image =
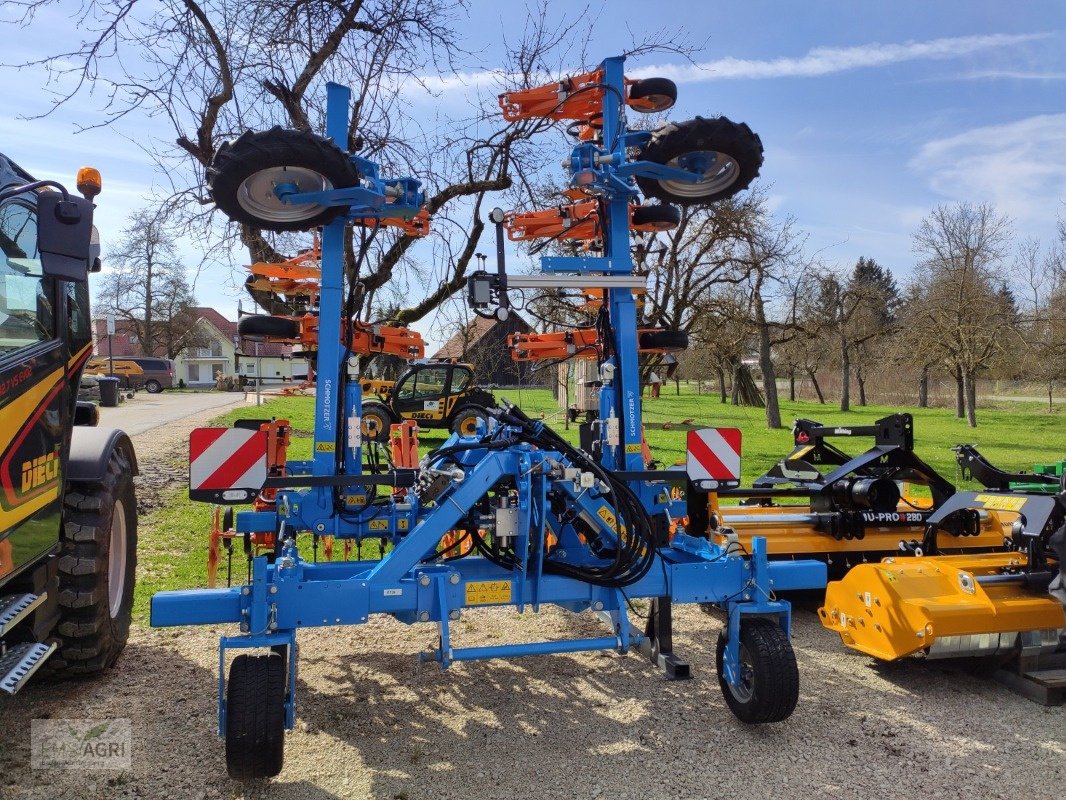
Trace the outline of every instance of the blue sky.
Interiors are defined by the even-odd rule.
[[[699,3],[658,0],[655,4],[610,0],[592,8],[599,21],[585,51],[594,59],[624,50],[636,29],[680,26],[700,48],[694,65],[672,54],[650,54],[628,63],[630,74],[668,76],[679,83],[679,97],[672,118],[720,114],[749,123],[762,138],[766,152],[762,176],[777,214],[791,214],[810,236],[809,248],[831,264],[850,265],[861,255],[871,256],[904,278],[913,264],[909,238],[920,220],[935,204],[959,200],[991,202],[1014,220],[1018,235],[1053,240],[1056,217],[1066,214],[1066,3],[1050,2],[1005,3],[986,0],[963,2],[778,2],[739,0]],[[83,162],[99,166],[106,180],[97,220],[106,244],[159,178],[133,142],[151,135],[170,136],[157,121],[128,117],[113,131],[73,132],[75,122],[99,120],[99,97],[84,96],[58,114],[41,120],[21,120],[19,114],[45,109],[41,74],[26,71],[4,77],[6,103],[0,113],[0,148],[40,177],[70,178]],[[437,103],[452,103],[478,88],[480,72],[498,63],[502,36],[515,37],[516,4],[473,0],[464,45],[474,53],[459,79],[445,78]],[[57,41],[77,35],[63,13],[53,13],[46,22],[5,45],[4,61],[47,54]],[[209,266],[196,285],[199,299],[232,316],[240,291],[228,265]],[[548,14],[555,19],[573,16],[574,4],[551,2]]]

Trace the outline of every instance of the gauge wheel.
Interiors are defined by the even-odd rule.
[[[282,184],[294,185],[299,192],[317,192],[356,186],[360,178],[359,172],[348,156],[333,141],[310,132],[275,127],[265,132],[246,132],[233,142],[226,142],[217,150],[207,171],[209,192],[217,207],[233,221],[276,232],[309,230],[327,223],[346,213],[346,206],[330,206],[313,203],[292,204],[282,201],[275,193],[275,187]]]
[[[763,162],[763,147],[760,139],[745,123],[735,123],[725,117],[707,118],[697,117],[692,120],[664,125],[655,131],[639,157],[644,160],[686,170],[700,176],[698,180],[662,179],[638,175],[636,179],[643,196],[681,205],[705,204],[728,198],[747,188],[758,174]]]
[[[798,701],[799,677],[795,654],[785,631],[773,620],[762,618],[752,618],[741,621],[739,642],[741,679],[736,685],[730,684],[725,676],[723,666],[726,637],[724,630],[719,636],[716,649],[716,664],[719,682],[726,704],[741,721],[750,724],[779,722],[791,715]]]
[[[285,706],[286,660],[281,655],[274,652],[266,655],[237,655],[230,667],[226,695],[225,751],[227,770],[231,778],[242,781],[262,780],[278,775],[283,767]]]

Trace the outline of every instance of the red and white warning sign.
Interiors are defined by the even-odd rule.
[[[200,428],[191,430],[189,455],[190,499],[222,503],[236,503],[249,502],[261,489],[267,477],[267,436],[264,431],[241,428]]]
[[[709,428],[689,432],[687,438],[687,471],[690,480],[706,488],[715,488],[725,485],[738,485],[741,471],[741,431],[737,428]]]

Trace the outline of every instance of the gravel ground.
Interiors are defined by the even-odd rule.
[[[217,639],[227,629],[133,630],[127,650],[111,673],[95,681],[57,686],[35,683],[2,704],[7,740],[0,752],[0,797],[24,798],[298,798],[302,800],[372,797],[394,800],[526,797],[570,798],[855,797],[1061,798],[1066,781],[1066,713],[1063,708],[1044,708],[1012,694],[986,676],[937,661],[880,665],[843,649],[836,636],[823,630],[808,605],[796,613],[794,631],[801,676],[801,703],[787,723],[755,728],[741,725],[724,706],[713,669],[714,645],[721,623],[691,606],[676,609],[676,649],[693,663],[694,680],[669,683],[638,655],[578,654],[457,665],[443,673],[434,665],[417,666],[415,655],[435,641],[432,625],[407,626],[381,617],[364,626],[301,632],[297,729],[287,735],[285,770],[271,783],[246,788],[226,778],[222,741],[215,735]],[[127,773],[29,770],[29,720],[43,718],[130,717],[133,727],[133,769]],[[592,619],[554,611],[521,617],[509,610],[483,610],[452,624],[457,646],[594,634],[601,629]],[[137,437],[142,466],[164,463],[183,443],[187,430],[216,412]],[[185,475],[158,471],[140,486],[143,508],[153,508],[162,485]]]

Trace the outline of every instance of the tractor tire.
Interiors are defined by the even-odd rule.
[[[631,225],[636,226],[644,225],[650,226],[656,231],[666,231],[674,229],[679,225],[681,218],[681,211],[677,206],[671,205],[645,204],[634,208],[631,217]]]
[[[642,160],[677,167],[699,156],[717,156],[715,162],[704,168],[703,179],[694,183],[667,179],[663,180],[637,175],[636,179],[643,196],[686,206],[712,203],[730,197],[747,188],[758,174],[763,162],[763,147],[760,139],[745,123],[735,123],[724,117],[708,118],[697,117],[692,120],[664,125],[655,131],[639,156]]]
[[[331,140],[309,132],[275,127],[265,132],[247,131],[234,141],[222,144],[216,152],[207,171],[209,192],[217,207],[233,221],[268,231],[305,231],[324,225],[345,214],[347,209],[342,206],[326,206],[315,203],[291,204],[283,202],[274,194],[273,187],[280,182],[295,184],[302,193],[352,187],[360,180],[359,172],[346,153]]]
[[[58,645],[56,652],[43,669],[55,679],[96,675],[113,665],[126,644],[130,628],[137,558],[137,514],[130,461],[121,450],[112,452],[104,481],[71,483],[66,490],[63,511],[63,527],[57,564],[59,584],[58,604],[61,615],[53,637]]]
[[[670,330],[643,332],[639,338],[639,348],[649,350],[664,350],[668,352],[674,352],[687,350],[689,346],[689,337],[686,332]]]
[[[391,409],[383,403],[371,401],[362,403],[361,422],[361,428],[362,438],[367,441],[387,443],[389,438],[391,425],[397,420]]]
[[[143,385],[146,391],[151,394],[161,393],[163,390],[162,384],[156,379],[150,379]]]
[[[476,435],[477,425],[477,420],[488,421],[485,413],[476,407],[466,406],[458,409],[453,416],[450,427],[451,431],[461,436],[470,437]]]
[[[284,746],[286,660],[275,652],[268,655],[238,655],[230,666],[226,696],[225,748],[227,769],[230,778],[241,781],[261,780],[279,775],[283,765]]]
[[[263,341],[267,339],[300,339],[300,322],[291,318],[262,315],[253,315],[241,318],[238,322],[238,334],[243,338],[253,341]]]
[[[642,107],[632,106],[633,110],[643,113],[657,113],[665,111],[675,104],[677,96],[677,86],[672,80],[664,78],[649,78],[635,81],[629,88],[628,96],[630,100],[642,99],[648,102],[651,107]]]
[[[792,646],[784,631],[775,621],[762,618],[754,618],[741,621],[740,634],[740,657],[743,674],[742,686],[733,687],[724,678],[723,664],[726,639],[724,630],[719,636],[716,649],[716,664],[719,682],[726,704],[738,719],[749,724],[762,724],[782,721],[791,715],[798,701],[799,677],[796,659]]]

